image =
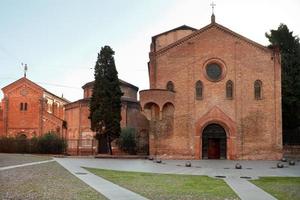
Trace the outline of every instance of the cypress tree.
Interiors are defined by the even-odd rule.
[[[111,143],[113,140],[119,137],[121,130],[120,126],[121,116],[121,97],[123,94],[121,91],[119,83],[118,74],[115,65],[114,56],[114,51],[108,46],[103,46],[98,56],[94,70],[94,74],[95,80],[93,88],[93,93],[90,102],[90,114],[89,118],[91,123],[91,129],[96,132],[96,138],[99,143],[99,151],[102,145],[106,145],[99,140],[105,140],[110,153],[112,155]]]
[[[285,24],[280,24],[277,30],[271,30],[270,34],[266,33],[266,36],[269,40],[271,44],[270,47],[274,46],[278,46],[280,50],[281,55],[282,75],[282,106],[283,128],[285,130],[294,129],[300,126],[300,45],[298,36],[293,36],[293,32],[289,30]]]

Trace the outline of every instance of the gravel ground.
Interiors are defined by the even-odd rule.
[[[40,155],[24,154],[14,154],[0,153],[0,167],[10,166],[12,165],[16,165],[33,162],[43,161],[51,159],[51,157],[49,156]]]
[[[55,162],[49,162],[51,163],[40,164],[32,166],[22,167],[8,170],[0,171],[0,199],[6,200],[10,199],[21,200],[32,200],[39,199],[37,200],[51,199],[60,200],[95,199],[106,199],[106,198],[74,176],[57,163]]]

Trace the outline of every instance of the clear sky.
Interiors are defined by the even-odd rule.
[[[64,97],[72,101],[82,98],[83,93],[81,86],[88,82],[93,80],[93,68],[96,62],[97,54],[102,46],[109,45],[114,49],[117,69],[120,78],[137,86],[141,89],[148,89],[149,85],[147,66],[149,49],[152,36],[185,24],[198,29],[209,24],[211,13],[210,0],[79,0],[0,0],[0,88],[22,77],[23,73],[22,62],[28,65],[27,77],[48,90],[60,96],[63,92]],[[300,34],[300,19],[299,15],[300,0],[215,0],[216,6],[215,10],[216,22],[261,44],[268,45],[268,41],[263,34],[271,29],[277,29],[280,23],[285,23],[296,36]],[[0,98],[4,97],[1,91]]]

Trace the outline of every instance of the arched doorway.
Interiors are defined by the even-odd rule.
[[[226,133],[223,127],[218,124],[208,124],[204,129],[202,135],[202,158],[205,159],[226,159],[226,150],[227,152],[226,143]]]

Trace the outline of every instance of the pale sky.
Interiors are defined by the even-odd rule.
[[[97,54],[103,45],[110,45],[115,52],[116,67],[119,73],[119,78],[138,86],[140,90],[149,88],[149,83],[147,66],[151,37],[162,32],[175,28],[184,24],[199,29],[209,24],[212,11],[210,5],[212,0],[80,0],[0,0],[0,89],[23,76],[22,62],[28,65],[27,77],[53,93],[59,96],[63,93],[64,97],[72,101],[82,98],[83,94],[81,86],[94,79],[93,68],[97,58]],[[265,33],[272,29],[277,29],[280,23],[286,24],[296,35],[300,35],[300,22],[299,18],[300,0],[215,0],[216,5],[215,10],[216,22],[242,35],[263,45],[269,45],[268,41],[265,37]],[[1,91],[0,98],[4,96]]]

